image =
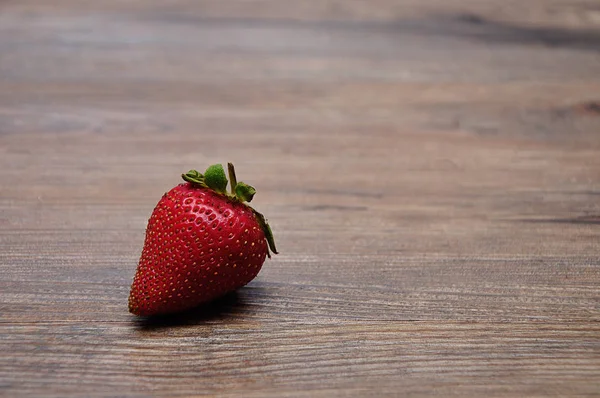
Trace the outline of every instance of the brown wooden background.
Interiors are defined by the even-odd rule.
[[[288,1],[152,0],[54,1],[4,0],[0,2],[0,390],[1,396],[176,396],[209,395],[247,397],[314,396],[591,396],[600,394],[600,3],[596,0],[410,0]],[[180,172],[229,160],[237,165],[239,177],[259,188],[254,204],[271,220],[281,254],[268,261],[258,278],[239,292],[198,311],[154,322],[138,321],[127,312],[127,293],[141,249],[146,221],[160,196],[178,182]]]

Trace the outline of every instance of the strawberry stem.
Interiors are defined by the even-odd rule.
[[[237,179],[236,177],[234,165],[230,162],[226,165],[228,166],[228,170],[229,178],[230,182],[231,194],[235,196],[236,194]]]

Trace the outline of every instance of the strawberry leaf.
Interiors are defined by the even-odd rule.
[[[202,186],[205,186],[204,177],[202,174],[195,170],[191,170],[186,173],[182,174],[182,178],[186,181],[191,183],[198,184]]]
[[[251,202],[256,192],[255,188],[249,185],[242,182],[238,182],[235,188],[235,194],[238,199],[243,202]]]
[[[212,189],[219,193],[226,194],[226,190],[228,182],[222,164],[216,164],[208,167],[205,172],[204,177],[204,181],[207,186]]]
[[[267,221],[263,215],[255,210],[251,208],[258,222],[262,229],[268,244],[270,251],[274,253],[274,254],[278,254],[275,244],[274,237],[271,229]],[[271,258],[270,252],[268,252],[268,257]]]

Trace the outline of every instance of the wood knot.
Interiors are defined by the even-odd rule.
[[[572,110],[579,115],[590,116],[600,116],[600,101],[588,101],[575,105]]]

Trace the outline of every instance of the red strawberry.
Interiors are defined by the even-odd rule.
[[[233,166],[230,162],[228,166],[231,183],[231,193],[226,193],[227,181],[222,165],[211,165],[203,175],[193,169],[182,176],[186,182],[175,187],[163,196],[155,208],[149,220],[143,250],[133,282],[129,298],[129,309],[133,314],[146,316],[183,311],[218,297],[245,285],[255,278],[270,250],[277,253],[270,228],[263,216],[243,202],[251,201],[256,191],[253,187],[241,182],[237,183]]]

